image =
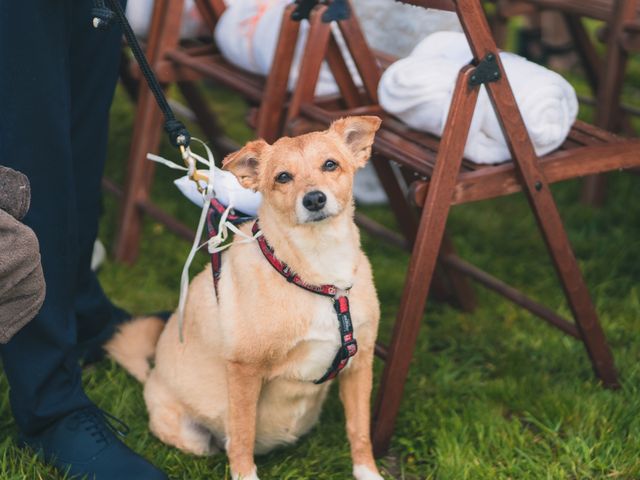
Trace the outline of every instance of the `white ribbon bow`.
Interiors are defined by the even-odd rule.
[[[189,178],[193,178],[198,161],[208,167],[207,183],[205,188],[199,190],[203,198],[201,212],[193,243],[182,270],[180,285],[180,293],[178,311],[179,339],[183,342],[183,329],[184,313],[189,287],[189,269],[197,251],[206,245],[210,254],[220,252],[231,246],[233,243],[225,243],[229,236],[229,230],[244,238],[235,243],[249,243],[255,241],[262,233],[258,232],[253,236],[247,235],[227,220],[234,204],[234,195],[232,191],[229,192],[229,202],[219,222],[217,234],[200,244],[211,199],[215,197],[215,192],[213,186],[216,167],[212,151],[204,141],[193,137],[192,140],[198,142],[204,147],[207,154],[207,159],[192,152],[190,148],[186,148],[182,155],[187,167],[181,165],[157,155],[148,153],[147,158],[173,169],[186,171]]]

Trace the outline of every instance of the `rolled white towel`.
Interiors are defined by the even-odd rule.
[[[378,90],[381,106],[387,111],[397,116],[413,128],[441,136],[450,105],[456,78],[460,69],[473,58],[464,34],[452,32],[439,32],[428,37],[416,47],[410,56],[391,65],[383,75]],[[514,54],[500,53],[505,70],[538,156],[543,155],[559,147],[566,138],[578,112],[578,104],[575,92],[571,85],[558,74]],[[491,164],[509,160],[510,156],[501,128],[484,87],[482,86],[465,149],[465,156],[476,163]]]
[[[214,34],[217,46],[227,60],[242,69],[261,75],[268,75],[275,55],[284,9],[293,0],[234,0],[228,6],[218,23]],[[309,27],[308,22],[302,22],[288,84],[288,89],[293,90],[297,84],[298,74]],[[334,94],[339,91],[328,65],[323,62],[315,92],[317,96]],[[336,26],[332,25],[338,43],[345,56],[346,63],[357,85],[362,84],[354,63],[346,48],[345,42]]]

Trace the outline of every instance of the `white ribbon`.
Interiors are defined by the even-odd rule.
[[[193,243],[182,270],[180,285],[180,293],[178,311],[179,339],[183,343],[183,320],[189,285],[189,270],[192,262],[198,250],[207,245],[210,254],[220,252],[231,246],[231,243],[223,244],[228,238],[230,231],[244,238],[235,243],[249,243],[256,240],[262,233],[258,231],[255,236],[247,235],[227,220],[229,215],[233,208],[233,194],[230,195],[229,203],[219,222],[217,235],[200,244],[211,199],[215,197],[215,192],[213,188],[215,165],[213,154],[205,142],[196,138],[191,138],[203,146],[207,154],[207,159],[192,152],[189,148],[185,149],[182,156],[188,167],[179,165],[172,161],[151,153],[147,154],[148,159],[162,164],[170,168],[188,172],[189,177],[193,177],[198,161],[208,167],[207,183],[206,188],[202,190],[203,204]]]

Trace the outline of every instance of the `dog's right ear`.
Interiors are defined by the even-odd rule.
[[[259,183],[258,179],[261,156],[265,148],[269,146],[264,140],[260,139],[248,143],[241,149],[236,152],[232,153],[225,157],[222,163],[223,169],[227,170],[234,174],[238,179],[241,185],[246,188],[257,189]]]
[[[357,168],[363,167],[370,158],[375,135],[381,124],[381,119],[375,116],[354,116],[338,119],[332,123],[329,130],[337,133],[345,145],[352,153]]]

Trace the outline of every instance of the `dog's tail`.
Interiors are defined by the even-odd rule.
[[[105,344],[104,348],[110,356],[133,376],[142,383],[146,381],[150,372],[151,362],[155,354],[157,343],[161,333],[166,323],[163,319],[157,316],[137,317],[121,325],[111,339]]]

